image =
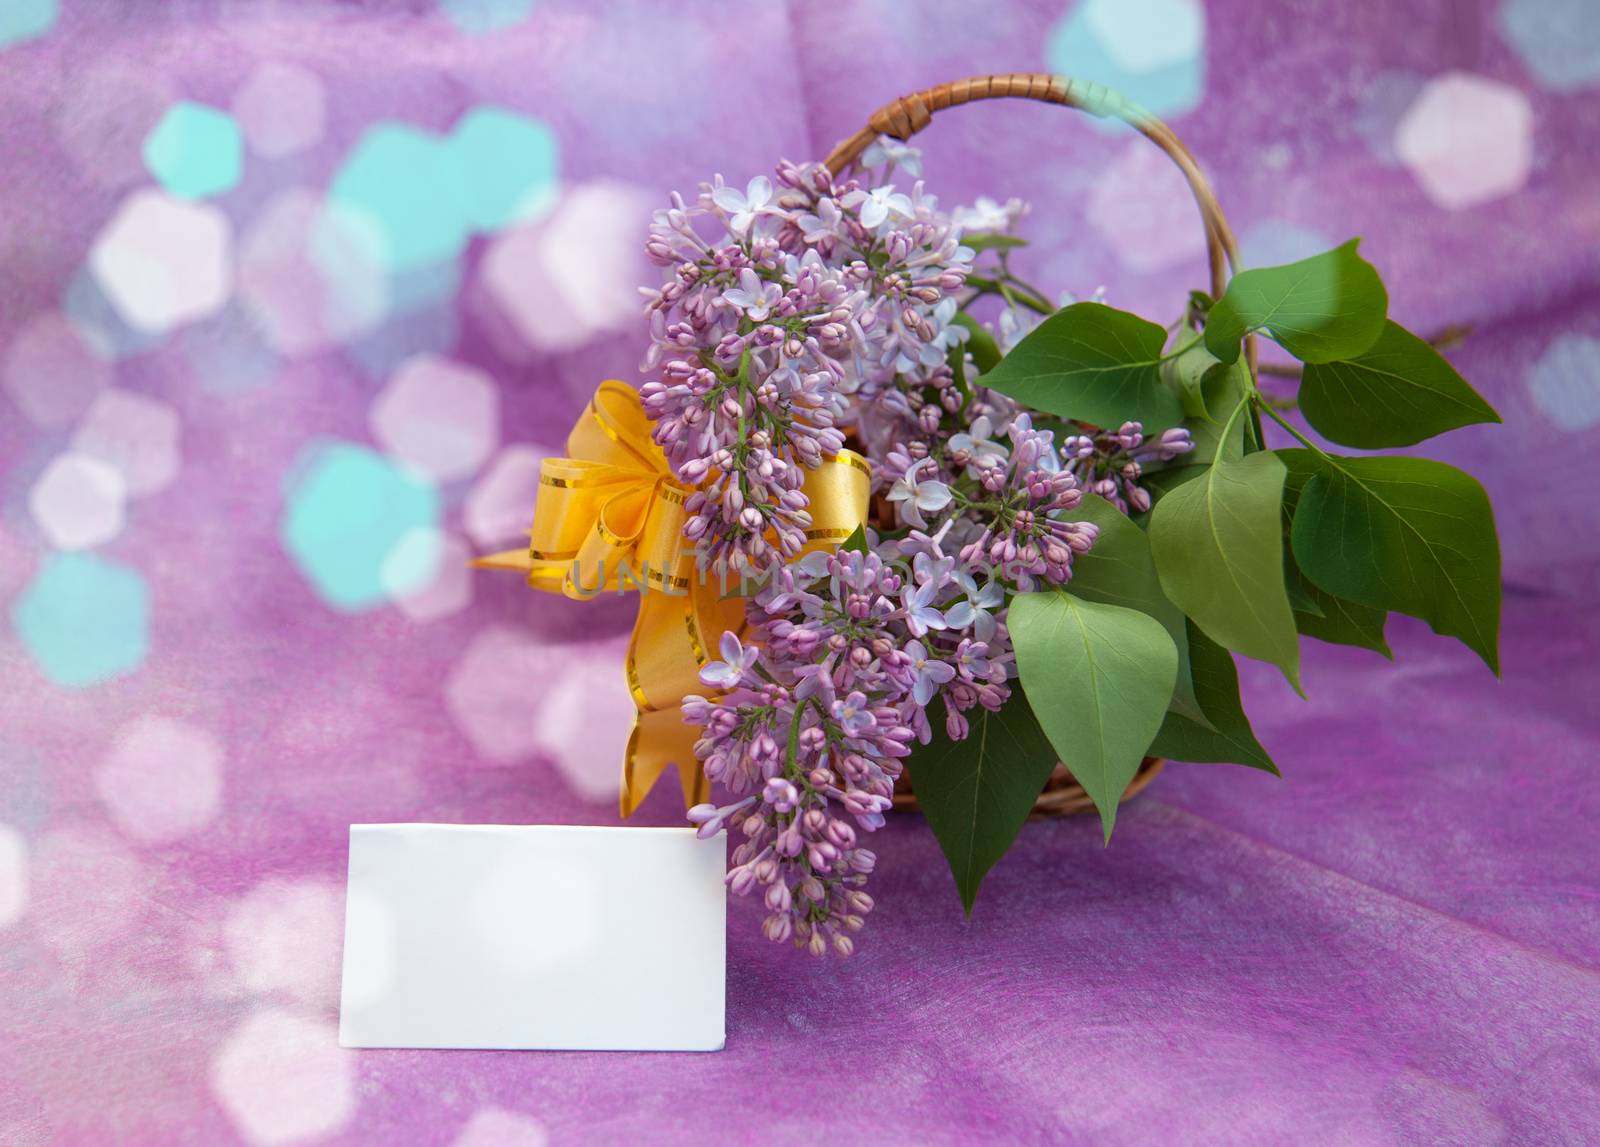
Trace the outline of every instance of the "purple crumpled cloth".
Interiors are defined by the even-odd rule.
[[[0,1134],[5,1143],[510,1145],[627,1142],[1582,1144],[1600,1141],[1600,623],[1593,608],[1600,581],[1600,322],[1594,131],[1600,120],[1600,29],[1583,0],[1381,4],[1145,3],[1140,29],[1102,3],[660,5],[592,0],[105,4],[9,0],[0,16]],[[728,1047],[718,1055],[341,1051],[335,1041],[346,826],[357,821],[614,822],[615,766],[630,707],[616,676],[631,605],[533,596],[509,576],[459,574],[466,555],[516,543],[537,471],[602,377],[633,379],[644,340],[632,295],[649,207],[719,171],[738,184],[782,158],[817,158],[891,96],[967,73],[1131,68],[1206,166],[1253,262],[1280,262],[1359,234],[1412,329],[1474,323],[1455,360],[1506,418],[1420,448],[1479,475],[1496,501],[1505,556],[1504,680],[1408,618],[1389,625],[1397,662],[1308,642],[1302,702],[1267,667],[1243,665],[1246,700],[1284,775],[1175,763],[1121,815],[1109,849],[1088,820],[1029,823],[965,921],[943,859],[920,817],[898,815],[878,837],[877,908],[852,960],[817,962],[760,940],[754,903],[730,910]],[[489,268],[513,230],[479,227],[454,261],[390,286],[389,310],[316,342],[294,297],[240,268],[285,247],[284,196],[318,196],[374,127],[399,122],[439,137],[486,104],[543,122],[559,145],[560,199],[529,230],[509,292]],[[951,110],[922,137],[928,185],[948,202],[1019,195],[1034,202],[1019,267],[1050,290],[1106,288],[1117,305],[1162,315],[1204,282],[1194,212],[1148,145],[1051,108],[1006,104]],[[330,448],[377,483],[384,514],[419,488],[381,459],[441,411],[394,400],[396,375],[419,354],[494,408],[441,458],[417,545],[446,547],[434,582],[340,607],[291,554],[291,511]],[[208,313],[150,340],[118,327],[85,269],[111,218],[154,182],[140,155],[157,121],[180,99],[231,111],[247,128],[242,179],[209,198],[234,240],[228,275],[146,269],[139,289],[211,300]],[[65,551],[130,572],[73,601],[87,631],[38,604]],[[109,456],[131,495],[108,519],[99,462],[45,480],[61,457]],[[640,823],[679,822],[670,780],[650,797]],[[71,682],[89,645],[121,666],[103,679]],[[116,452],[124,417],[147,452]]]

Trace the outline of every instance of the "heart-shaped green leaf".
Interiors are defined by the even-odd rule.
[[[1162,383],[1159,369],[1166,337],[1164,329],[1137,316],[1097,303],[1080,303],[1066,307],[1046,318],[983,377],[982,384],[1037,410],[1106,427],[1116,427],[1129,420],[1140,420],[1147,436],[1178,423],[1183,413],[1177,396]]]
[[[1090,552],[1074,557],[1070,592],[1081,598],[1138,610],[1156,618],[1168,631],[1179,653],[1178,671],[1169,708],[1205,725],[1209,721],[1197,701],[1190,672],[1185,615],[1163,594],[1145,532],[1102,497],[1090,494],[1070,516],[1095,523],[1100,531]]]
[[[1390,320],[1373,346],[1352,359],[1306,365],[1299,393],[1300,410],[1310,424],[1329,440],[1365,450],[1412,445],[1440,433],[1470,424],[1501,421],[1497,413],[1430,344]]]
[[[1263,330],[1303,362],[1318,363],[1352,358],[1365,352],[1378,339],[1387,316],[1387,293],[1376,270],[1357,254],[1358,240],[1352,240],[1331,251],[1287,265],[1245,271],[1235,276],[1208,314],[1205,332],[1207,348],[1222,361],[1233,362],[1239,357],[1241,340],[1250,331]]]
[[[1020,692],[1015,692],[998,713],[979,707],[969,711],[969,735],[962,741],[952,741],[946,734],[943,721],[933,720],[932,742],[916,750],[907,761],[918,802],[951,868],[966,912],[970,916],[982,879],[1012,844],[1058,760],[1057,754]]]
[[[1197,698],[1209,720],[1204,726],[1175,711],[1169,712],[1148,752],[1152,755],[1199,763],[1238,763],[1278,775],[1278,768],[1256,738],[1241,703],[1236,670],[1231,654],[1210,640],[1191,621],[1187,630],[1187,642]]]
[[[1464,472],[1433,460],[1405,457],[1339,457],[1298,449],[1275,452],[1305,481],[1293,516],[1292,543],[1296,562],[1312,582],[1334,596],[1382,610],[1393,610],[1424,619],[1439,634],[1454,636],[1476,652],[1498,674],[1498,631],[1501,601],[1500,558],[1492,507],[1481,485]]]
[[[1171,637],[1159,621],[1137,610],[1085,600],[1063,590],[1018,594],[1009,608],[1007,624],[1016,655],[1018,678],[1036,717],[1062,760],[1095,803],[1108,841],[1119,803],[1160,726],[1173,693],[1179,657]]]
[[[1230,649],[1278,665],[1298,691],[1299,640],[1285,586],[1281,513],[1285,468],[1271,452],[1260,452],[1240,458],[1221,457],[1195,479],[1167,490],[1154,506],[1148,526],[1152,553],[1165,595],[1215,640]],[[1224,437],[1244,408],[1239,406],[1224,427]]]

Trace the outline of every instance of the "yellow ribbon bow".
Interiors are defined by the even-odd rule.
[[[640,608],[626,655],[625,672],[638,711],[623,763],[620,809],[625,818],[636,809],[668,765],[676,766],[687,807],[705,801],[709,787],[692,750],[699,733],[681,719],[682,697],[706,690],[697,676],[726,631],[743,631],[745,598],[729,596],[713,574],[698,572],[693,546],[683,538],[689,489],[673,477],[667,459],[650,435],[650,422],[634,389],[619,381],[603,381],[567,439],[567,457],[544,459],[529,549],[486,556],[474,565],[523,571],[533,588],[585,601],[604,591],[640,590]],[[812,518],[806,549],[837,546],[866,519],[870,471],[863,457],[846,449],[808,473],[804,486]]]

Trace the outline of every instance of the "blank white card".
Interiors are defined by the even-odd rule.
[[[626,1050],[718,1050],[724,1043],[725,965],[725,837],[698,840],[693,829],[391,824],[351,826],[339,1043],[348,1047]]]

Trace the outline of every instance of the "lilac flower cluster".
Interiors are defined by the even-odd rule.
[[[704,729],[695,751],[710,779],[738,799],[724,806],[700,805],[689,812],[703,836],[736,826],[746,839],[736,848],[726,882],[738,896],[760,891],[768,912],[762,930],[772,940],[793,940],[816,955],[849,953],[872,900],[862,889],[876,857],[858,844],[858,834],[881,827],[904,759],[916,743],[928,741],[927,708],[943,692],[951,735],[966,734],[961,711],[981,702],[994,710],[1006,700],[1009,655],[991,658],[988,643],[964,631],[987,632],[992,642],[1003,628],[992,612],[1003,597],[954,572],[954,562],[929,538],[907,568],[870,552],[815,553],[779,571],[750,605],[753,645],[725,633],[719,660],[702,669],[701,681],[722,691],[716,699],[692,696],[684,702],[685,719]]]
[[[1104,498],[1125,513],[1147,511],[1151,505],[1150,493],[1137,483],[1145,466],[1154,461],[1166,463],[1194,449],[1194,443],[1187,428],[1169,428],[1151,441],[1144,437],[1141,423],[1129,420],[1117,430],[1074,435],[1064,440],[1061,450],[1069,470],[1084,488]]]
[[[1140,467],[1193,448],[1183,430],[1146,442],[1139,424],[1057,438],[1007,397],[985,389],[957,314],[982,290],[1002,297],[993,335],[1005,350],[1036,320],[1017,308],[1000,245],[979,278],[963,228],[1008,230],[1027,209],[1015,201],[942,213],[918,182],[907,195],[885,181],[837,181],[824,169],[783,164],[776,182],[754,179],[742,192],[715,181],[691,205],[678,198],[655,218],[648,249],[669,280],[649,296],[653,338],[642,400],[676,474],[695,487],[687,532],[716,569],[756,575],[765,585],[749,602],[747,640],[724,634],[721,658],[700,673],[711,695],[685,698],[684,717],[703,731],[694,749],[709,779],[732,799],[690,810],[703,835],[739,830],[727,884],[736,895],[760,894],[766,907],[763,933],[820,954],[849,954],[873,900],[863,889],[876,857],[858,839],[882,824],[905,758],[934,737],[934,718],[948,739],[964,739],[975,707],[997,711],[1009,698],[1015,671],[1005,607],[1012,594],[1070,581],[1074,558],[1094,545],[1098,527],[1072,516],[1091,492],[1127,509],[1148,507]],[[846,435],[871,461],[876,504],[867,552],[806,553],[803,469],[840,447]],[[867,164],[917,174],[916,152],[882,142],[866,153]],[[1035,310],[1048,308],[1033,290],[1013,281]]]
[[[958,244],[959,231],[916,183],[909,194],[853,180],[837,183],[824,167],[784,164],[777,169],[777,183],[758,176],[741,191],[715,180],[691,203],[678,196],[652,222],[646,253],[667,271],[664,286],[648,291],[652,344],[643,366],[653,377],[640,389],[645,411],[676,475],[694,488],[687,534],[717,571],[757,572],[799,552],[810,520],[801,486],[805,471],[842,447],[841,416],[871,408],[870,422],[916,421],[917,415],[895,380],[948,375],[947,352],[962,332],[950,324],[974,253]]]

